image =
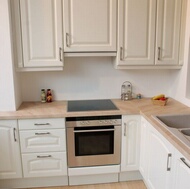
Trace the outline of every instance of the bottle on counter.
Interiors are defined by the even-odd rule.
[[[46,102],[52,102],[52,94],[51,89],[47,89]]]
[[[42,103],[46,102],[46,98],[45,89],[41,89],[41,102],[44,102]]]

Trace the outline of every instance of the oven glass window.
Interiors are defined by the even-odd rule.
[[[77,128],[77,132],[75,132],[75,156],[81,156],[94,155],[113,154],[114,152],[114,126],[110,126],[102,127],[104,126],[98,127],[99,126],[95,127],[89,127]]]

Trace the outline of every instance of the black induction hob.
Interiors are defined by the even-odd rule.
[[[118,109],[110,99],[102,99],[100,100],[80,100],[72,101],[68,101],[68,107],[67,111],[70,112],[87,111],[95,111],[112,110],[118,110]]]

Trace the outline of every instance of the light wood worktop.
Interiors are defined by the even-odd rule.
[[[119,99],[112,99],[113,103],[117,106],[119,110],[109,111],[98,111],[76,112],[67,112],[67,101],[56,101],[51,103],[31,102],[25,102],[21,105],[17,111],[7,112],[0,112],[0,120],[7,119],[7,120],[14,119],[18,119],[41,118],[53,118],[66,117],[83,116],[106,115],[135,115],[140,114],[144,116],[161,134],[165,136],[167,140],[171,142],[184,156],[190,160],[190,147],[185,146],[182,142],[173,135],[160,124],[152,118],[152,115],[167,114],[190,114],[190,108],[179,102],[173,99],[169,98],[166,106],[153,105],[149,97],[142,99],[135,99],[128,101],[122,101]]]

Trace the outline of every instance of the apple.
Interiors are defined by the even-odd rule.
[[[161,97],[159,100],[165,101],[167,99],[165,97]]]

